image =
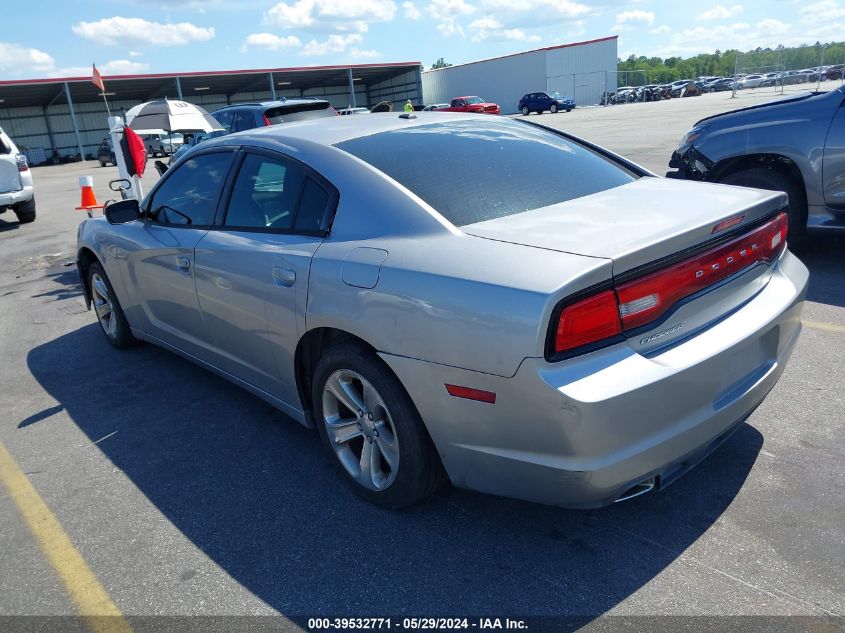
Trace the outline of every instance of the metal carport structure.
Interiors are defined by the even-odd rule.
[[[401,102],[410,99],[415,103],[422,103],[421,62],[397,62],[392,63],[299,67],[103,76],[109,106],[113,113],[120,113],[141,102],[162,98],[182,99],[200,105],[210,111],[234,103],[306,96],[325,98],[336,108],[351,106],[371,106],[382,100]],[[55,151],[64,156],[93,154],[107,131],[105,107],[101,93],[88,76],[0,81],[0,125],[33,158],[33,150],[43,150],[48,157]]]

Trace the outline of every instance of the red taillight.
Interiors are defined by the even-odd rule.
[[[564,308],[559,316],[555,338],[555,352],[561,352],[566,351],[621,334],[621,326],[615,293],[611,290],[606,290],[598,294],[576,302]]]
[[[26,156],[22,154],[17,154],[16,160],[18,167],[19,172],[24,172],[29,170],[27,161]]]
[[[265,126],[269,126],[272,125],[271,121],[270,121],[266,115],[267,114],[263,114],[262,116],[263,122]]]
[[[750,232],[697,255],[658,271],[619,285],[567,306],[561,310],[555,333],[554,353],[565,352],[602,341],[648,324],[663,315],[680,301],[742,270],[760,262],[770,262],[780,254],[785,247],[788,225],[787,214],[781,213],[775,218]]]

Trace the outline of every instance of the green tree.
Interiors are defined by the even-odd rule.
[[[444,68],[452,66],[452,64],[445,61],[443,57],[439,57],[431,67],[432,70],[437,69]]]

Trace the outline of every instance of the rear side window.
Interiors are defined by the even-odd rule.
[[[329,193],[320,185],[310,178],[308,178],[303,189],[296,216],[295,227],[297,230],[306,232],[319,231],[322,227],[324,217],[326,213],[330,198]]]
[[[455,225],[460,226],[511,215],[575,199],[632,182],[635,176],[617,164],[575,142],[546,130],[515,121],[490,117],[491,121],[453,121],[423,125],[379,133],[342,142],[335,146],[363,160],[394,179],[421,198]]]
[[[237,132],[252,129],[256,126],[253,114],[251,111],[236,111],[234,115],[233,123],[231,128],[231,132]]]
[[[226,178],[232,158],[231,152],[217,152],[195,156],[179,165],[172,173],[168,172],[168,176],[155,193],[149,208],[158,223],[171,225],[185,225],[202,226],[211,224],[223,184]]]
[[[268,228],[287,229],[291,228],[296,205],[304,176],[302,168],[295,164],[256,154],[248,154],[245,158],[235,181],[224,224],[228,227],[253,228]]]
[[[3,135],[0,135],[0,154],[5,155],[11,153],[11,147],[9,143],[8,144]]]
[[[327,101],[312,101],[307,103],[293,104],[278,106],[267,109],[264,114],[270,122],[270,124],[276,124],[297,121],[302,121],[331,116],[335,116],[336,114]]]

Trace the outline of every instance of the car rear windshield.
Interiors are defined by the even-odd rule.
[[[337,147],[363,160],[401,184],[434,208],[457,227],[520,213],[578,198],[626,184],[635,179],[635,175],[580,144],[547,130],[517,121],[489,117],[489,121],[470,120],[441,122],[378,133],[338,143]]]
[[[285,105],[270,108],[263,113],[272,124],[287,123],[295,121],[301,121],[336,115],[336,114],[327,101],[314,101],[306,103]]]

